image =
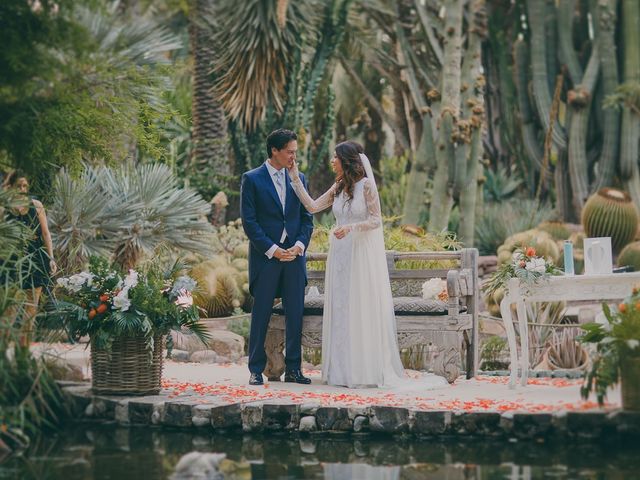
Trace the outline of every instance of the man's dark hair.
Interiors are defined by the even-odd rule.
[[[266,142],[267,154],[270,159],[272,155],[272,148],[279,150],[283,149],[289,142],[293,140],[297,140],[297,136],[295,132],[285,129],[279,129],[270,133],[267,138]]]

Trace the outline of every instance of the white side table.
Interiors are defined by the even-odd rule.
[[[508,284],[507,292],[500,304],[500,308],[506,331],[510,353],[510,376],[509,385],[513,389],[517,383],[518,365],[521,370],[520,382],[523,386],[527,385],[529,369],[529,346],[528,327],[525,303],[588,300],[615,300],[624,298],[631,294],[633,287],[640,284],[640,272],[594,275],[554,276],[535,285],[524,285],[517,279],[511,279]],[[511,304],[516,304],[516,310],[521,342],[520,362],[518,362],[517,344],[511,309]]]

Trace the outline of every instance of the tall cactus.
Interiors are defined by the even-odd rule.
[[[430,206],[429,231],[441,231],[447,229],[450,212],[453,204],[453,194],[451,174],[453,171],[458,143],[456,139],[460,111],[461,83],[462,37],[463,0],[445,0],[444,5],[446,14],[445,21],[445,35],[447,36],[444,47],[444,61],[442,75],[442,89],[441,110],[436,155],[437,166],[434,181],[433,193]]]
[[[638,207],[640,205],[640,173],[638,165],[638,139],[640,135],[640,117],[629,108],[623,108],[622,117],[616,109],[603,107],[614,96],[620,97],[616,45],[616,30],[621,31],[620,41],[624,54],[624,81],[633,84],[640,81],[640,36],[637,25],[640,20],[640,6],[636,0],[603,0],[579,1],[526,0],[527,16],[530,34],[515,45],[514,54],[516,79],[522,122],[521,129],[526,150],[534,165],[539,157],[539,146],[535,144],[549,129],[551,108],[549,86],[553,78],[551,57],[557,56],[557,64],[565,67],[566,77],[561,98],[565,108],[561,109],[552,132],[553,144],[552,154],[558,210],[566,221],[578,218],[588,196],[599,189],[616,183],[619,174]],[[532,99],[536,107],[537,122],[531,118],[527,103],[530,83]],[[557,49],[549,29],[553,22],[548,13],[554,14],[557,25]],[[622,1],[622,15],[619,22],[616,13]],[[582,52],[590,52],[588,63]],[[524,63],[529,50],[529,67]],[[536,128],[541,124],[543,132]]]
[[[628,105],[624,105],[622,115],[620,161],[620,169],[622,177],[626,180],[627,189],[631,195],[636,206],[640,208],[640,174],[638,164],[640,157],[639,145],[640,135],[640,115]],[[636,88],[640,88],[640,32],[638,26],[640,22],[640,3],[636,0],[622,0],[622,27],[624,42],[624,55],[623,78],[626,85],[636,85]]]
[[[471,85],[463,84],[462,107],[466,129],[470,131],[469,144],[468,148],[459,148],[456,166],[456,188],[459,192],[460,222],[458,233],[460,239],[464,244],[469,246],[473,245],[475,228],[476,208],[478,184],[478,166],[483,155],[482,142],[482,130],[484,114],[484,88],[485,80],[482,73],[481,54],[482,41],[487,37],[487,20],[484,0],[474,0],[469,7],[472,19],[469,30],[469,41],[463,65],[462,81],[474,81]]]

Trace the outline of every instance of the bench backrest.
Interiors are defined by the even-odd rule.
[[[386,251],[387,262],[392,290],[394,296],[422,296],[422,284],[427,280],[433,278],[447,279],[447,275],[450,270],[456,270],[460,271],[459,290],[461,297],[473,296],[477,293],[476,286],[477,281],[478,253],[477,249],[469,248],[451,252],[447,251],[421,252],[406,252]],[[316,286],[323,293],[325,271],[308,269],[309,286]],[[409,262],[437,262],[440,266],[449,264],[449,268],[403,268]],[[307,253],[307,261],[326,261],[327,253]],[[469,303],[463,299],[464,304]]]

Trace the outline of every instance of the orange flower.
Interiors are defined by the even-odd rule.
[[[618,309],[620,313],[625,313],[627,310],[627,305],[625,303],[621,303],[618,305]]]
[[[109,296],[106,294],[102,294],[101,296],[100,294],[99,300],[102,302],[107,302],[109,300]]]
[[[92,308],[89,312],[88,317],[89,319],[93,319],[96,315],[97,313],[96,309]]]
[[[640,289],[637,285],[636,287],[633,287],[632,291],[632,295],[637,295],[640,291]]]
[[[635,305],[635,309],[638,310],[640,310],[640,302],[637,302]]]
[[[536,251],[535,248],[531,247],[527,247],[525,251],[525,255],[529,257],[535,256],[536,255]]]
[[[97,313],[101,314],[107,311],[108,305],[104,303],[101,303],[97,308]]]

